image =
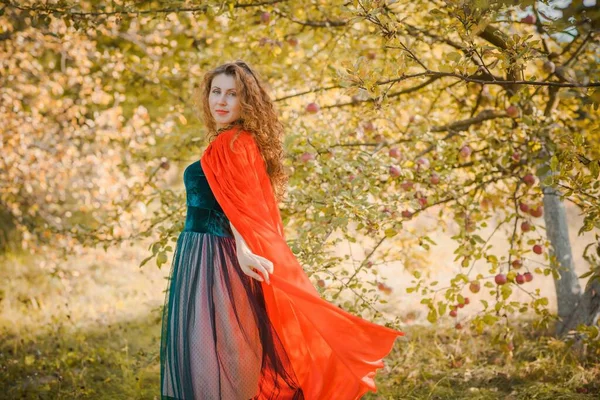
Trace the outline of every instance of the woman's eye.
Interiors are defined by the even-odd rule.
[[[213,92],[212,90],[212,93],[217,94],[220,92],[218,90],[214,90]],[[236,96],[236,94],[232,92],[230,93],[228,93],[234,96]]]

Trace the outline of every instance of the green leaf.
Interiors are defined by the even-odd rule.
[[[384,231],[386,237],[390,238],[396,235],[397,235],[398,232],[394,229],[393,228],[389,228]]]
[[[430,323],[434,323],[437,321],[438,317],[438,316],[437,312],[435,308],[431,308],[429,312],[427,318],[427,319]]]
[[[591,271],[588,271],[580,276],[578,277],[581,279],[586,278],[588,277],[594,273],[594,270],[589,270]]]
[[[550,167],[552,171],[557,171],[558,169],[558,159],[556,156],[552,156],[552,157],[550,161]]]
[[[168,258],[166,252],[162,251],[158,254],[157,259],[157,266],[160,267],[167,262]]]

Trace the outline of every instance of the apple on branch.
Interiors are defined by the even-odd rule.
[[[530,24],[532,25],[536,23],[536,16],[533,14],[529,14],[527,15],[521,19],[521,22],[526,24]]]
[[[504,274],[497,274],[495,277],[495,283],[498,285],[503,285],[507,283],[507,276]]]
[[[400,159],[402,155],[399,149],[394,147],[395,148],[390,148],[389,153],[388,153],[390,157],[398,159]]]
[[[263,12],[262,14],[261,12],[260,19],[261,23],[265,24],[269,24],[270,20],[270,13],[268,12]]]
[[[472,150],[471,149],[468,145],[463,145],[465,146],[462,146],[459,152],[460,157],[464,158],[468,158],[472,154]]]
[[[534,185],[536,180],[534,175],[530,173],[528,173],[522,178],[524,183],[530,186]]]
[[[509,105],[511,106],[507,107],[505,111],[507,115],[508,116],[512,118],[518,118],[520,113],[520,112],[519,108],[514,105]]]
[[[306,112],[314,114],[319,112],[320,108],[318,104],[314,102],[310,102],[306,107]]]
[[[311,153],[307,152],[305,152],[300,156],[300,160],[305,163],[311,160],[315,160],[315,155]]]

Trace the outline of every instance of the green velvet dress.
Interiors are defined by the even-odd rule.
[[[260,282],[243,273],[237,260],[235,241],[227,218],[214,196],[203,173],[200,160],[186,167],[183,176],[186,192],[187,214],[184,229],[179,235],[173,257],[163,312],[160,355],[161,367],[161,399],[196,399],[219,400],[278,399],[278,390],[291,389],[297,393],[295,399],[303,399],[281,344],[268,318]],[[282,388],[270,381],[263,371],[275,371],[290,386]]]

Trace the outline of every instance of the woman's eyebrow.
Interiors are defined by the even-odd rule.
[[[232,89],[228,89],[228,91],[233,91],[237,90],[234,88],[230,88]],[[218,88],[216,89],[221,89],[217,86],[213,86],[213,89]]]

